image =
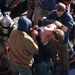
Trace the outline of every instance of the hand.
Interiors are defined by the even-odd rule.
[[[62,25],[62,23],[58,21],[55,21],[55,25],[58,27],[61,27]]]
[[[36,30],[37,27],[38,29],[38,25],[34,25],[32,29],[32,30]]]
[[[45,18],[46,20],[46,17],[43,17],[40,19],[43,23]]]
[[[37,39],[36,38],[38,35],[38,31],[36,30],[32,30],[31,34],[33,39]]]

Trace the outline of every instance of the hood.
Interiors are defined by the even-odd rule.
[[[32,28],[32,23],[28,18],[24,17],[20,17],[18,21],[18,30],[21,31],[25,31],[23,32],[29,33],[31,26]]]

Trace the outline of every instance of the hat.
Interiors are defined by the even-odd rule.
[[[58,41],[61,42],[64,40],[65,35],[63,30],[59,29],[55,29],[53,32],[53,33],[55,36],[56,40],[60,40]]]
[[[64,11],[66,9],[66,5],[60,2],[60,4],[59,2],[56,6],[56,9],[59,11]]]
[[[20,17],[18,21],[18,30],[23,31],[27,33],[31,32],[30,31],[31,26],[32,28],[32,23],[28,18],[24,17]]]

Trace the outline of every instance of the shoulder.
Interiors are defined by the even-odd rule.
[[[56,10],[53,10],[49,12],[51,13],[49,14],[56,13]]]
[[[52,17],[52,15],[56,15],[56,10],[53,10],[49,12],[47,16],[47,17],[51,15]]]
[[[26,33],[23,33],[24,35],[25,42],[27,39],[27,42],[34,42],[32,37]]]
[[[69,20],[73,20],[73,18],[71,14],[67,12],[68,13],[65,13],[64,17]]]
[[[11,31],[10,36],[13,36],[17,34],[18,32],[18,30],[12,30],[12,33]]]

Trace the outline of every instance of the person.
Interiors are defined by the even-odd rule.
[[[73,10],[74,12],[74,5],[73,0],[57,0],[58,3],[61,2],[65,4],[68,8],[68,12],[73,16],[74,15]]]
[[[50,49],[51,51],[51,46],[49,44],[51,39],[56,40],[54,41],[61,42],[64,38],[64,32],[60,29],[56,29],[56,25],[55,24],[51,24],[46,26],[41,27],[35,26],[39,28],[36,28],[36,31],[34,27],[34,29],[33,31],[39,32],[37,33],[39,33],[36,38],[38,42],[38,45],[39,49],[38,54],[34,55],[34,61],[33,68],[36,70],[33,71],[33,75],[51,75],[51,71],[53,70],[53,62],[49,59],[51,59],[50,56],[51,54]]]
[[[41,23],[41,18],[45,16],[47,16],[47,15],[51,10],[55,9],[55,7],[57,3],[57,1],[55,0],[35,0],[35,4],[34,15],[34,25],[39,25],[40,27]],[[36,18],[36,16],[37,16],[37,17]]]
[[[41,9],[40,6],[40,0],[28,0],[28,4],[27,17],[28,18],[33,22],[33,26],[36,24],[38,24],[38,21],[41,15],[40,14]],[[37,17],[36,18],[36,16],[37,16]]]
[[[57,26],[53,23],[46,26],[43,26],[43,27],[39,27],[41,29],[41,32],[40,32],[40,39],[41,39],[42,44],[44,44],[49,41],[50,39],[52,39],[58,42],[62,41],[64,39],[64,34],[63,31],[61,31],[61,30],[57,29]],[[55,32],[58,33],[56,36]],[[61,37],[60,39],[59,37]],[[59,32],[60,31],[60,32]],[[55,37],[55,38],[54,38]],[[57,38],[58,37],[58,38]],[[58,38],[59,38],[59,39]],[[57,39],[57,40],[56,39]]]
[[[46,26],[38,27],[38,25],[36,25],[33,27],[32,31],[34,31],[36,29],[38,31],[38,34],[37,35],[39,34],[41,41],[42,44],[46,43],[47,41],[49,41],[50,39],[56,40],[57,39],[57,42],[59,40],[59,42],[62,41],[64,39],[64,34],[63,31],[58,29],[57,26],[53,23]],[[56,35],[55,33],[57,31],[58,34]],[[61,37],[60,39],[59,37]],[[54,37],[56,37],[54,38]],[[57,38],[55,39],[55,38]],[[59,32],[60,31],[60,32]],[[58,38],[57,37],[58,37]],[[58,38],[59,38],[59,39]]]
[[[12,31],[10,35],[10,48],[9,57],[11,69],[11,74],[14,75],[18,75],[19,72],[21,75],[32,75],[32,73],[30,69],[32,65],[32,59],[33,55],[38,53],[38,47],[36,39],[31,37],[30,34],[30,28],[32,27],[32,23],[31,22],[28,18],[22,17],[20,17],[18,21],[18,28],[17,29]]]
[[[74,15],[75,4],[74,0],[60,0],[62,1],[58,0],[58,1],[63,3],[68,7],[68,11],[72,16],[74,20],[74,17],[75,13]],[[75,38],[74,40],[75,37],[75,30],[74,32],[75,25],[73,25],[73,26],[70,33],[69,38],[71,44],[73,45],[74,43]]]
[[[32,22],[32,18],[34,13],[34,0],[27,0],[27,7],[28,5],[27,14],[27,18],[31,20]]]
[[[57,0],[57,2],[56,0],[57,4],[61,2],[66,5],[68,12],[71,13],[70,11],[71,9],[70,10],[71,6],[72,1],[71,3],[72,0]],[[41,21],[42,21],[44,26],[45,22],[42,20],[45,19],[47,17],[45,16],[43,17],[42,17]],[[47,22],[49,22],[48,19]],[[56,7],[56,6],[55,5],[55,7]]]
[[[68,47],[68,41],[70,32],[73,25],[73,20],[72,16],[68,13],[68,11],[66,7],[63,3],[58,3],[56,6],[56,10],[51,11],[47,16],[45,20],[49,20],[54,22],[58,28],[62,29],[65,33],[65,37],[62,43],[57,43],[56,41],[52,40],[51,40],[50,44],[52,51],[51,49],[52,54],[51,52],[51,57],[54,62],[57,61],[57,57],[56,56],[58,50],[58,54],[60,58],[62,67],[63,68],[63,72],[60,74],[64,75],[68,75],[69,61]]]

